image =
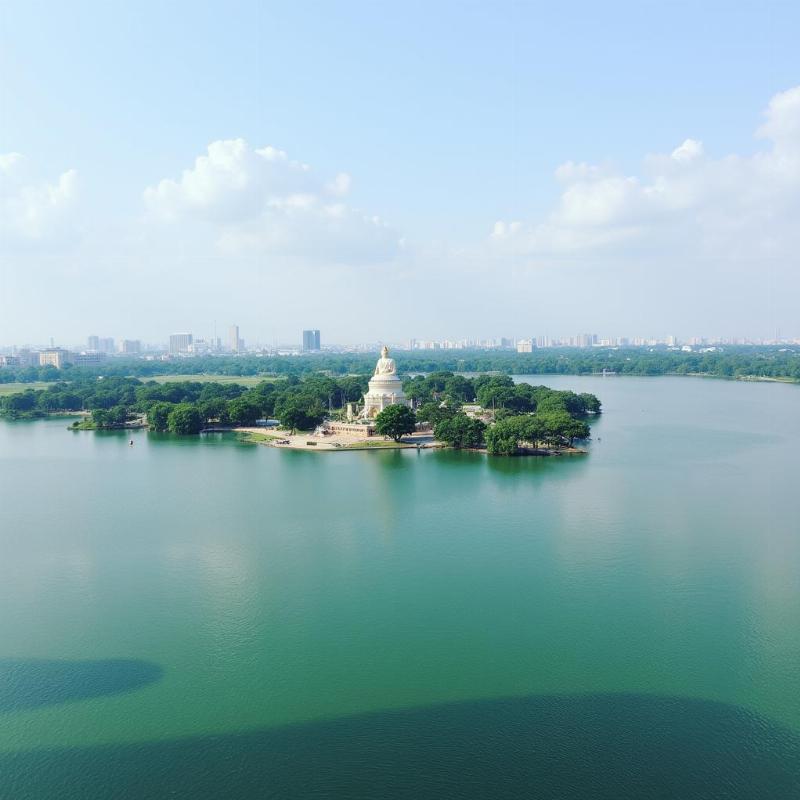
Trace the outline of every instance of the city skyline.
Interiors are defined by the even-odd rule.
[[[0,343],[0,354],[12,355],[20,351],[63,351],[86,355],[123,355],[136,356],[159,353],[174,357],[213,355],[244,355],[250,353],[310,353],[326,351],[359,351],[373,349],[382,344],[389,344],[402,350],[505,349],[524,353],[546,348],[604,348],[647,347],[764,346],[800,345],[800,337],[782,336],[767,338],[704,336],[681,337],[671,334],[664,336],[639,335],[615,336],[588,332],[559,336],[529,334],[524,336],[454,337],[441,339],[409,337],[393,340],[385,338],[356,341],[331,341],[321,345],[321,331],[317,329],[303,329],[295,341],[290,338],[265,343],[255,338],[249,346],[239,335],[239,325],[230,325],[227,338],[197,335],[189,331],[170,334],[160,341],[149,342],[142,339],[119,338],[89,334],[83,343],[62,341],[50,336],[49,342]]]

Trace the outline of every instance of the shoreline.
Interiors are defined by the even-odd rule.
[[[257,444],[284,450],[300,450],[308,452],[345,452],[396,449],[455,450],[459,449],[435,440],[430,432],[422,432],[409,435],[398,442],[391,440],[374,438],[364,439],[342,435],[335,435],[324,437],[315,437],[311,434],[287,434],[279,429],[268,429],[275,432],[266,433],[265,429],[249,427],[210,429],[204,432],[233,432],[241,435],[240,440],[245,443]],[[561,449],[539,448],[521,448],[519,452],[508,457],[552,457],[582,455],[587,455],[589,451],[575,446]],[[486,447],[480,448],[460,448],[466,451],[489,455]]]

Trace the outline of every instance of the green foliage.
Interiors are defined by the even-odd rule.
[[[151,429],[158,432],[164,432],[168,430],[168,420],[170,412],[174,408],[173,404],[165,402],[156,402],[151,405],[147,411],[147,420]]]
[[[434,435],[436,439],[456,448],[477,448],[483,446],[486,426],[481,420],[473,419],[462,413],[458,413],[450,418],[441,420],[434,428]]]
[[[415,432],[416,416],[411,409],[403,405],[391,405],[379,412],[375,419],[375,429],[378,434],[391,437],[395,442],[400,441],[403,435]]]
[[[485,433],[485,438],[488,454],[493,455],[515,455],[519,450],[519,440],[516,431],[512,429],[513,418],[508,418],[494,424],[487,429]]]
[[[442,421],[452,419],[457,412],[454,408],[447,406],[443,406],[439,403],[433,401],[429,401],[421,405],[416,411],[416,419],[420,422],[428,422],[434,427]]]
[[[573,445],[575,439],[589,438],[590,430],[585,420],[573,416],[562,407],[538,412],[534,414],[512,415],[500,419],[487,430],[485,435],[488,453],[492,455],[512,455],[518,453],[525,447],[537,448],[543,445],[548,448],[557,449]]]
[[[260,417],[262,408],[257,399],[243,395],[227,403],[227,416],[234,425],[247,426],[253,426]]]
[[[293,431],[298,430],[311,430],[321,423],[325,416],[323,408],[318,403],[309,405],[297,399],[291,399],[281,406],[279,414],[279,420],[283,428]]]
[[[168,430],[172,433],[184,435],[199,433],[202,428],[202,419],[199,411],[197,407],[190,403],[179,403],[173,407],[168,416]]]
[[[91,416],[94,426],[98,428],[107,428],[111,429],[124,427],[132,415],[131,414],[128,406],[122,405],[115,405],[108,408],[99,408],[93,409]]]
[[[228,425],[231,421],[230,409],[235,402],[240,402],[240,398],[229,401],[221,397],[212,397],[208,399],[201,399],[198,405],[198,409],[202,418],[205,423],[215,423],[221,425]]]

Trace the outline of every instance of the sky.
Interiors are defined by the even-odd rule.
[[[159,2],[0,0],[0,344],[84,342],[88,334],[160,342],[178,330],[208,336],[236,322],[248,343],[295,342],[303,328],[321,328],[324,343],[443,338],[565,336],[588,332],[611,336],[800,336],[800,12],[795,2],[418,2]]]

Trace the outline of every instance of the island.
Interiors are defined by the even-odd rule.
[[[602,410],[597,396],[516,382],[508,375],[485,374],[469,377],[447,370],[401,378],[396,363],[384,345],[371,375],[332,376],[320,373],[259,380],[253,385],[212,380],[144,381],[132,376],[86,376],[0,397],[0,415],[13,420],[71,413],[77,417],[70,426],[73,430],[147,428],[155,433],[193,435],[209,431],[237,431],[245,441],[284,447],[321,451],[405,447],[444,447],[479,450],[491,455],[548,455],[581,452],[574,444],[590,437],[590,420]]]

